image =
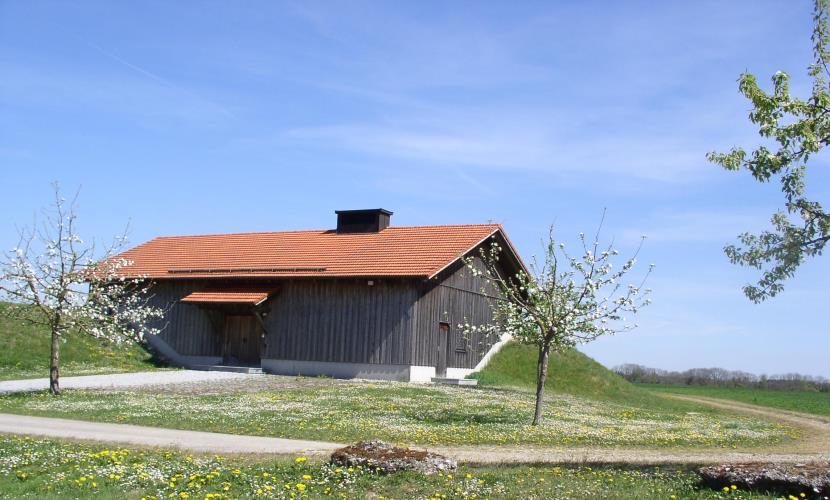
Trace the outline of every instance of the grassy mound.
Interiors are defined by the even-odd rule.
[[[653,399],[653,395],[641,388],[637,387],[577,350],[570,350],[560,354],[555,353],[550,356],[546,386],[547,391],[569,394],[597,399],[632,402],[646,402]],[[510,342],[494,355],[485,369],[472,375],[483,386],[507,386],[536,390],[536,368],[538,352],[534,346],[523,345],[515,342]]]
[[[152,370],[160,367],[152,355],[140,346],[130,343],[120,345],[86,336],[69,334],[61,346],[61,375],[81,375]],[[50,345],[50,333],[45,329],[22,321],[10,319],[3,314],[3,310],[10,305],[0,302],[0,380],[47,377],[49,373]]]

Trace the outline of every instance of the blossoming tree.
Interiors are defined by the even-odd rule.
[[[42,223],[21,229],[19,245],[5,254],[0,264],[0,300],[11,302],[11,306],[3,309],[7,315],[48,329],[51,333],[50,394],[60,394],[59,375],[60,346],[68,332],[73,331],[116,342],[127,340],[141,340],[146,333],[157,333],[156,329],[149,327],[150,321],[162,316],[163,310],[148,304],[150,285],[142,279],[127,279],[117,271],[129,262],[115,257],[126,242],[124,235],[118,237],[101,254],[97,254],[95,244],[85,244],[76,231],[75,199],[68,203],[61,197],[59,187],[54,184],[55,202],[45,213]]]
[[[505,276],[498,262],[503,249],[495,242],[479,251],[481,259],[467,258],[467,268],[475,275],[484,278],[485,287],[496,287],[500,293],[498,298],[492,302],[493,324],[473,326],[461,325],[470,333],[478,331],[486,335],[493,335],[502,332],[509,333],[516,342],[537,346],[538,350],[535,411],[532,424],[537,426],[541,422],[549,357],[552,352],[560,352],[602,336],[632,329],[637,326],[626,322],[625,313],[633,314],[650,303],[649,290],[642,287],[653,266],[652,264],[638,284],[624,284],[623,280],[634,267],[639,250],[616,271],[612,261],[619,253],[612,246],[600,247],[599,229],[593,241],[587,241],[584,233],[580,233],[581,255],[577,258],[567,252],[563,243],[557,245],[552,226],[545,247],[544,261],[540,266],[534,257],[530,270],[531,275],[521,271],[514,276]]]

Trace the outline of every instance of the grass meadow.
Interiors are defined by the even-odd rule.
[[[197,456],[158,450],[111,449],[100,445],[86,445],[20,437],[5,437],[0,444],[0,498],[34,498],[201,499],[264,498],[466,499],[566,498],[577,499],[766,499],[780,496],[766,492],[752,492],[731,488],[726,491],[708,489],[699,482],[696,475],[688,469],[651,467],[630,469],[588,466],[528,466],[460,467],[456,473],[428,476],[407,472],[385,475],[363,468],[347,468],[297,457],[279,460],[237,457]]]
[[[341,381],[323,378],[257,376],[236,384],[227,382],[113,391],[65,390],[59,399],[42,392],[0,396],[0,411],[14,413],[229,433],[341,442],[375,438],[415,445],[530,445],[666,447],[718,447],[765,446],[799,438],[797,429],[753,417],[740,415],[689,402],[674,400],[632,385],[578,351],[569,351],[552,357],[543,424],[530,427],[534,403],[535,350],[526,346],[508,344],[477,377],[481,387],[454,387],[387,382]],[[110,351],[97,350],[97,359],[110,359]]]
[[[115,391],[65,390],[58,399],[43,392],[0,396],[0,412],[4,412],[232,433],[347,442],[375,438],[419,446],[474,444],[657,447],[725,447],[764,446],[800,438],[798,430],[771,422],[664,397],[650,388],[635,387],[575,350],[552,356],[543,425],[529,426],[534,400],[535,351],[531,348],[510,343],[477,375],[480,387],[472,388],[274,376],[251,377],[235,383],[198,384]],[[690,469],[574,466],[462,466],[456,474],[428,476],[408,472],[385,476],[364,468],[348,469],[299,457],[284,459],[245,457],[194,456],[172,451],[111,448],[52,440],[5,436],[0,444],[0,498],[52,498],[201,499],[269,497],[274,498],[470,499],[483,498],[778,498],[766,492],[714,491],[702,486]],[[63,374],[107,373],[158,369],[151,356],[138,346],[115,346],[71,335],[63,345]],[[0,318],[0,379],[47,376],[48,336],[32,327]]]
[[[117,391],[89,391],[65,390],[59,399],[42,392],[0,396],[0,411],[4,412],[231,433],[343,442],[373,438],[418,445],[515,444],[550,445],[671,447],[676,446],[713,447],[761,446],[789,440],[799,435],[795,429],[752,417],[734,414],[691,403],[654,396],[653,404],[645,405],[600,400],[560,393],[549,393],[545,406],[546,417],[540,426],[529,426],[535,399],[531,391],[503,388],[465,388],[386,382],[372,383],[270,376],[262,379],[263,386],[250,387],[257,382],[246,379],[249,386],[245,391],[229,389],[223,383],[179,392],[176,388]],[[280,383],[279,387],[268,387],[269,382]]]
[[[825,416],[830,416],[830,392],[741,388],[742,387],[728,388],[701,386],[678,386],[655,384],[638,384],[639,387],[658,393],[684,394],[724,399],[774,408],[808,413]]]

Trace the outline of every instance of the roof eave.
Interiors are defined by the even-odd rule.
[[[177,276],[173,277],[168,275],[151,276],[144,276],[140,279],[169,282],[173,281],[210,280],[277,280],[281,281],[292,280],[327,279],[356,280],[372,279],[376,280],[393,279],[427,279],[431,276],[421,273],[415,274],[379,274],[311,275],[276,275],[272,276],[266,275],[213,275]],[[125,279],[137,279],[139,278],[125,277]]]
[[[519,253],[510,240],[503,228],[499,224],[499,231],[503,237],[505,241],[509,247],[512,253],[522,270],[527,276],[532,277],[533,275],[523,261]]]
[[[495,234],[500,231],[500,227],[496,227],[496,228],[474,244],[459,254],[454,258],[430,274],[426,279],[429,280],[434,278],[470,252]]]
[[[500,234],[506,242],[510,252],[518,264],[525,273],[530,276],[530,272],[525,265],[517,251],[507,236],[502,226],[498,225],[490,233],[450,261],[430,274],[427,278],[427,280],[433,279],[445,270],[490,238],[497,234]]]

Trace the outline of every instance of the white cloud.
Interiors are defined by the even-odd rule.
[[[717,242],[722,243],[735,240],[736,236],[742,233],[755,231],[766,226],[770,215],[760,208],[755,210],[730,211],[726,209],[714,210],[697,210],[682,212],[677,211],[653,213],[640,228],[623,230],[621,234],[623,241],[638,241],[642,235],[647,235],[648,242],[663,243]]]
[[[292,140],[382,157],[428,162],[437,165],[459,165],[492,169],[541,171],[570,179],[602,174],[652,181],[675,183],[705,177],[712,168],[703,157],[705,150],[703,146],[685,144],[673,138],[650,138],[633,136],[603,137],[598,136],[576,137],[569,129],[571,124],[565,122],[555,125],[543,124],[540,116],[527,116],[524,123],[518,118],[486,121],[476,120],[471,116],[429,125],[409,124],[351,124],[296,128],[286,132],[285,137]]]

